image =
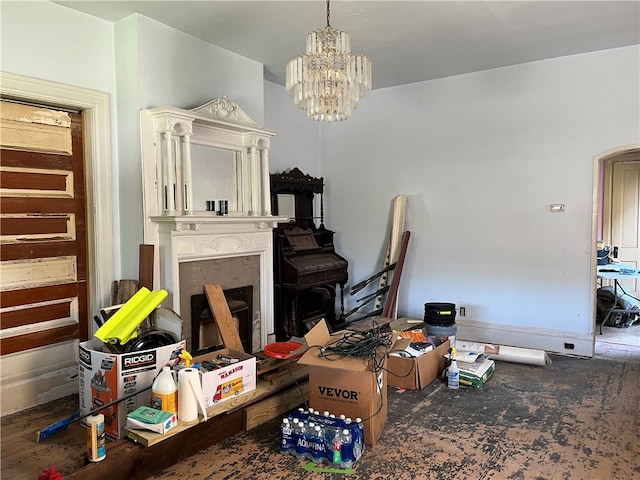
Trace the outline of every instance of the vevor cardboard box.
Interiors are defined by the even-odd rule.
[[[172,365],[180,361],[178,354],[187,347],[185,341],[154,349],[124,354],[105,353],[101,351],[102,341],[93,340],[79,343],[79,398],[81,415],[124,397],[140,392],[130,398],[106,408],[100,412],[105,416],[105,433],[112,438],[120,438],[122,429],[126,426],[126,415],[140,406],[150,405],[151,390],[140,391],[150,387],[154,379],[164,365]]]
[[[367,361],[354,358],[334,357],[330,360],[321,356],[319,346],[325,346],[343,335],[339,333],[331,337],[323,319],[304,337],[309,348],[298,362],[309,366],[309,406],[315,410],[331,412],[337,416],[343,414],[353,419],[360,418],[364,419],[365,443],[373,444],[378,440],[386,422],[387,414],[387,374],[384,368],[376,372],[369,369]],[[381,366],[386,366],[384,352],[378,351]]]
[[[218,355],[222,355],[238,359],[238,362],[229,365],[221,368],[202,373],[201,378],[205,407],[207,408],[217,403],[246,393],[255,390],[257,378],[256,371],[256,357],[237,350],[229,349],[221,349],[192,359],[194,363],[202,363],[203,361],[216,359]]]
[[[393,352],[388,359],[388,384],[393,386],[410,389],[423,389],[434,380],[439,377],[445,367],[445,360],[444,356],[448,351],[450,347],[449,339],[434,349],[418,357],[410,357],[396,356]],[[394,351],[404,350],[411,341],[410,339],[399,339],[394,346]]]

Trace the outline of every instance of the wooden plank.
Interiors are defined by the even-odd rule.
[[[112,305],[120,305],[125,303],[136,293],[139,288],[137,280],[126,279],[122,279],[124,280],[115,281],[113,285],[112,296]]]
[[[262,374],[261,378],[267,381],[272,382],[281,377],[287,375],[291,375],[291,373],[299,369],[304,368],[309,368],[304,365],[296,363],[281,365],[278,369]]]
[[[153,290],[154,262],[154,245],[148,244],[140,244],[139,249],[138,288],[145,287],[152,291]]]
[[[397,309],[397,298],[403,266],[410,237],[410,231],[406,231],[404,234],[400,253],[391,283],[391,287],[388,294],[382,316],[389,318],[395,318]]]
[[[270,420],[286,413],[309,399],[309,383],[305,382],[297,386],[292,387],[263,401],[244,409],[244,429],[248,431]]]
[[[289,387],[296,382],[304,381],[308,376],[308,368],[293,371],[291,375],[284,376],[269,382],[258,380],[256,389],[236,397],[232,397],[227,400],[213,405],[207,409],[207,416],[211,419],[220,415],[240,410],[265,399],[285,388]],[[163,435],[158,434],[150,431],[138,430],[131,431],[124,429],[127,435],[133,434],[137,442],[146,446],[152,446],[156,444],[165,442],[169,438],[188,435],[187,439],[191,437],[194,424],[186,425],[179,421],[177,426],[173,428]],[[199,424],[206,423],[201,415],[199,418]]]
[[[244,348],[237,330],[221,285],[215,284],[213,285],[204,285],[204,290],[212,313],[220,334],[224,347],[244,352]]]

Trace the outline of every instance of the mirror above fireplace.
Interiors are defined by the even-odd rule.
[[[206,216],[267,216],[271,214],[268,154],[271,137],[276,133],[257,125],[237,104],[224,97],[214,99],[199,107],[189,110],[171,106],[163,106],[141,110],[143,190],[147,223],[154,221],[153,217]],[[220,201],[226,202],[224,211],[219,209]]]

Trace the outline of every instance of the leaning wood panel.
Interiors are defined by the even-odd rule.
[[[309,382],[304,382],[299,388],[295,386],[254,405],[247,407],[244,411],[244,429],[248,431],[270,420],[286,413],[309,399]]]
[[[237,330],[221,285],[216,284],[214,285],[205,285],[204,290],[215,321],[217,325],[224,345],[228,348],[244,352],[244,348]]]
[[[141,244],[139,247],[139,266],[138,270],[139,274],[138,283],[138,288],[145,287],[150,290],[153,290],[154,260],[154,245],[146,244]]]
[[[79,332],[78,324],[74,324],[58,328],[40,331],[28,334],[5,338],[0,339],[0,346],[1,354],[4,355],[30,349],[78,338]]]

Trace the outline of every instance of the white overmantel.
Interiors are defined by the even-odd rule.
[[[268,152],[271,138],[275,133],[256,124],[238,106],[222,96],[192,110],[168,106],[145,109],[141,111],[144,230],[145,243],[156,245],[154,288],[168,290],[168,301],[176,312],[180,313],[180,294],[179,263],[252,255],[260,256],[260,296],[261,348],[274,340],[273,228],[288,218],[271,216]],[[223,215],[205,210],[201,204],[194,205],[194,198],[201,198],[204,192],[193,192],[205,180],[212,180],[204,193],[210,200],[229,199],[229,214]],[[197,144],[200,153],[205,152],[204,163],[191,158]],[[193,171],[193,165],[199,165],[202,171]],[[224,195],[215,189],[224,190]]]

